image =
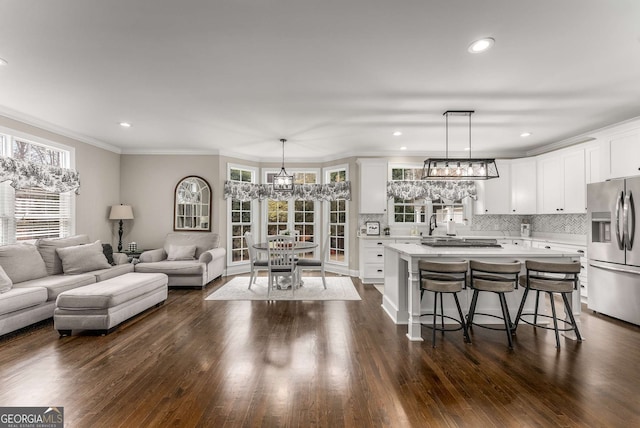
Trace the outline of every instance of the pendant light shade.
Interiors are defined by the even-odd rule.
[[[446,119],[446,153],[445,158],[429,158],[424,161],[423,173],[422,180],[485,180],[499,177],[499,173],[496,164],[495,159],[483,158],[471,158],[471,116],[475,111],[447,111],[443,113]],[[448,158],[448,119],[449,115],[459,115],[468,116],[469,120],[469,158]]]
[[[286,139],[281,139],[282,145],[282,166],[280,172],[273,177],[272,183],[274,191],[292,192],[294,187],[293,180],[294,179],[293,175],[288,175],[285,169],[284,162],[284,144],[286,141]]]

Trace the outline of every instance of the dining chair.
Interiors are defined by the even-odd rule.
[[[256,272],[260,270],[268,271],[268,261],[264,260],[259,257],[259,253],[254,247],[255,243],[251,232],[245,232],[244,236],[246,244],[248,248],[250,260],[250,268],[251,266],[250,279],[248,289],[251,289],[252,284],[256,282]]]
[[[288,280],[291,286],[292,296],[295,296],[295,292],[297,277],[297,265],[294,256],[294,249],[295,241],[292,236],[277,235],[268,237],[268,285],[267,300],[274,285],[284,284],[283,280]],[[274,282],[274,277],[277,280]]]
[[[298,271],[300,272],[298,274],[300,277],[303,270],[320,270],[323,284],[325,289],[327,289],[325,274],[325,261],[327,261],[330,244],[330,233],[327,233],[324,239],[323,245],[320,252],[320,259],[303,258],[299,258],[297,262]]]

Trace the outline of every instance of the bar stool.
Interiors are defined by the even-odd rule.
[[[513,349],[512,334],[515,330],[515,326],[511,321],[509,312],[505,297],[505,293],[513,292],[518,284],[518,277],[522,266],[520,262],[516,261],[504,263],[495,263],[470,260],[470,285],[473,290],[473,294],[469,313],[467,316],[467,324],[470,329],[472,325],[484,328],[495,330],[504,330],[507,336],[509,349]],[[478,297],[480,292],[491,292],[498,295],[502,312],[502,317],[492,314],[476,312],[476,306]],[[474,315],[488,316],[504,320],[504,329],[480,324],[474,323]]]
[[[579,280],[578,275],[581,269],[580,261],[576,261],[568,263],[557,263],[533,261],[526,261],[526,275],[519,278],[520,285],[525,287],[525,289],[515,322],[516,329],[522,315],[534,315],[533,323],[523,319],[521,320],[526,323],[537,327],[554,330],[556,338],[556,347],[560,349],[559,331],[574,331],[578,341],[583,341],[566,295],[571,295],[573,291],[578,289]],[[552,312],[552,316],[542,314],[538,314],[539,298],[540,292],[545,292],[549,295]],[[569,321],[557,318],[554,297],[556,293],[561,295],[564,303],[566,315],[569,317]],[[522,313],[530,289],[536,291],[535,313]],[[537,320],[539,316],[553,319],[553,328],[538,324]],[[558,321],[565,323],[568,328],[558,329]]]
[[[432,325],[425,324],[425,327],[432,329],[432,346],[435,347],[435,339],[436,331],[456,331],[462,329],[464,334],[465,342],[471,342],[459,301],[457,295],[464,288],[466,288],[468,265],[468,261],[450,262],[436,262],[424,260],[420,260],[418,266],[420,273],[421,299],[425,291],[435,292],[433,313],[421,314],[421,317],[429,315],[433,317]],[[444,315],[442,296],[444,294],[452,294],[454,298],[460,318],[459,319]],[[444,328],[444,318],[454,320],[459,326],[455,328]],[[437,311],[438,299],[440,295],[440,315]],[[436,322],[439,317],[441,321],[441,327],[436,327]]]

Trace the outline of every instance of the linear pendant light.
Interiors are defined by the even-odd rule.
[[[424,161],[422,180],[485,180],[499,177],[499,173],[496,164],[495,159],[483,158],[471,158],[471,116],[475,111],[470,111],[448,110],[443,113],[446,121],[446,151],[445,158],[429,158]],[[468,116],[469,120],[469,158],[449,158],[448,153],[448,130],[449,126],[448,119],[450,115],[457,115]]]
[[[284,162],[284,145],[287,139],[279,139],[282,143],[282,165],[281,170],[278,174],[274,176],[272,181],[274,191],[289,192],[293,191],[294,186],[293,181],[294,178],[293,175],[288,175],[285,169]]]

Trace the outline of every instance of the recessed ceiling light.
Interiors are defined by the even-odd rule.
[[[533,135],[529,132],[524,132],[519,135],[522,137],[530,137],[528,136]]]
[[[480,53],[485,51],[489,49],[494,45],[495,41],[493,38],[485,38],[474,41],[469,47],[468,50],[471,53]]]
[[[402,146],[401,148],[400,146],[400,150],[407,150],[407,147],[406,146]]]
[[[8,65],[8,61],[2,58],[0,58],[0,66],[4,66]]]
[[[402,134],[402,132],[400,131],[395,131],[394,133],[393,131],[393,136],[401,136]]]
[[[130,128],[131,126],[131,124],[127,122],[121,122],[118,124],[122,127],[126,128]]]

